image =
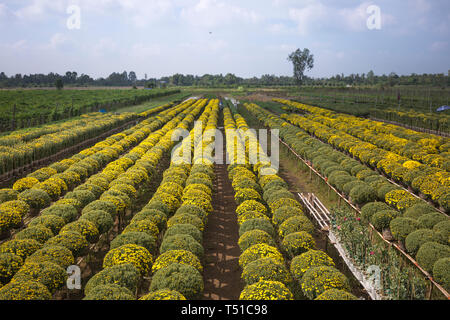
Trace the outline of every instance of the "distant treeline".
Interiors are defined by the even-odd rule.
[[[55,73],[23,75],[19,74],[9,77],[3,72],[0,73],[0,88],[25,87],[53,87],[59,79],[66,86],[138,86],[154,87],[177,86],[222,87],[237,87],[242,86],[251,87],[274,86],[294,86],[295,82],[293,77],[286,76],[264,75],[260,77],[246,78],[242,78],[230,73],[226,74],[213,75],[207,74],[200,76],[177,74],[168,77],[144,79],[138,79],[134,71],[118,73],[114,72],[106,78],[102,78],[94,79],[88,75],[69,71],[64,75],[60,75]],[[367,73],[346,75],[342,74],[327,78],[313,78],[307,77],[305,81],[305,85],[337,87],[348,86],[381,86],[414,85],[443,87],[450,86],[450,69],[447,75],[443,74],[424,74],[398,75],[394,73],[387,75],[375,75],[373,71]]]

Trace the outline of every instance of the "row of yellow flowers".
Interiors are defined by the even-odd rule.
[[[420,153],[417,157],[422,157],[427,154],[436,154],[445,153],[450,150],[450,142],[449,138],[439,136],[431,134],[419,132],[399,126],[371,120],[336,112],[322,108],[312,106],[284,99],[274,99],[274,101],[287,105],[307,113],[312,118],[316,117],[325,124],[333,126],[338,125],[343,129],[355,128],[354,132],[363,131],[366,129],[380,134],[380,136],[387,135],[395,139],[387,146],[400,150],[404,150],[405,144],[409,144],[409,147],[417,149]],[[448,158],[448,153],[444,155]],[[348,125],[343,126],[344,123]]]
[[[447,171],[450,169],[450,139],[436,135],[418,132],[398,126],[393,125],[361,118],[355,116],[338,113],[315,107],[310,106],[287,100],[275,99],[278,102],[289,105],[307,113],[306,118],[343,132],[375,145],[381,148],[430,166],[440,168]]]
[[[361,218],[366,222],[371,223],[378,231],[390,231],[394,239],[400,242],[424,269],[436,276],[436,280],[444,286],[448,287],[448,267],[450,255],[449,239],[450,219],[445,215],[436,211],[433,207],[414,197],[408,192],[392,184],[385,178],[341,152],[335,150],[330,146],[309,135],[304,131],[254,104],[245,104],[245,107],[267,126],[273,129],[279,129],[281,138],[299,155],[306,160],[327,179],[328,183],[347,196],[354,203],[363,206]]]
[[[26,212],[19,216],[11,210],[7,210],[6,206],[11,205],[2,203],[16,200],[25,201],[33,211],[38,211],[49,206],[52,201],[57,201],[60,196],[64,195],[67,191],[79,188],[81,183],[90,176],[97,172],[108,163],[119,157],[125,150],[141,141],[145,138],[152,132],[168,121],[177,113],[183,109],[186,105],[182,105],[172,110],[164,111],[152,118],[145,120],[131,129],[112,136],[100,142],[93,146],[82,151],[68,159],[56,162],[48,167],[42,168],[15,182],[12,189],[4,189],[0,190],[0,203],[4,209],[0,209],[0,233],[10,230],[20,225],[23,218]]]
[[[35,299],[35,287],[43,284],[47,290],[40,290],[40,298],[46,298],[64,283],[64,277],[60,277],[61,272],[55,272],[53,276],[49,274],[37,274],[44,269],[57,269],[74,263],[74,258],[84,254],[89,244],[97,242],[100,233],[106,233],[113,225],[113,219],[119,214],[123,214],[132,204],[137,192],[136,188],[149,181],[162,153],[163,145],[171,144],[171,135],[178,122],[192,111],[189,106],[193,103],[189,103],[174,109],[170,114],[164,128],[149,135],[141,144],[134,148],[125,156],[111,163],[100,173],[87,180],[83,188],[69,193],[62,199],[43,211],[40,216],[32,220],[28,227],[16,235],[14,239],[6,242],[0,247],[0,255],[20,256],[23,266],[14,274],[7,275],[13,280],[0,290],[1,299]],[[24,267],[33,263],[36,271],[32,274],[22,271]],[[163,136],[165,138],[158,147],[153,148]],[[18,287],[23,288],[18,295],[14,294]],[[63,261],[59,258],[60,254],[65,257]],[[80,212],[82,217],[77,219]],[[145,134],[146,130],[140,133]]]
[[[338,149],[347,152],[358,159],[369,167],[382,171],[391,178],[416,192],[421,194],[428,199],[439,205],[445,210],[450,210],[450,174],[448,171],[427,165],[402,155],[380,148],[375,145],[357,138],[342,131],[328,126],[307,117],[292,114],[290,115],[281,115],[284,119],[306,131]]]
[[[64,149],[86,140],[97,136],[124,123],[137,118],[137,115],[132,113],[126,113],[119,115],[105,114],[107,115],[96,113],[82,116],[82,120],[72,120],[67,123],[50,125],[49,127],[55,128],[55,132],[42,135],[34,139],[28,140],[19,133],[14,133],[9,136],[3,137],[4,140],[11,140],[9,143],[0,144],[0,174],[4,174],[13,170],[32,163],[32,162],[52,155]]]
[[[240,228],[239,245],[242,251],[239,262],[243,269],[242,276],[245,286],[239,298],[243,300],[290,300],[295,299],[344,300],[357,299],[349,291],[349,283],[345,276],[336,269],[333,261],[325,252],[315,249],[315,240],[311,235],[315,228],[306,216],[301,205],[290,192],[285,181],[276,174],[276,170],[272,168],[270,160],[259,144],[257,137],[250,131],[244,118],[238,114],[234,114],[235,124],[229,108],[224,110],[225,128],[227,133],[227,153],[238,153],[238,158],[247,158],[246,164],[232,163],[229,167],[229,175],[235,191],[235,198],[238,205],[237,211]],[[258,151],[258,163],[251,165],[248,161],[249,151],[253,148]],[[236,126],[240,131],[240,140],[236,141],[232,133]]]
[[[212,169],[211,164],[207,165],[198,162],[176,162],[172,161],[169,169],[164,171],[162,182],[147,205],[132,218],[131,222],[124,231],[113,242],[120,240],[120,246],[112,248],[104,260],[103,269],[100,273],[89,280],[85,291],[86,295],[85,299],[115,300],[120,297],[110,289],[112,285],[118,286],[123,291],[128,289],[128,294],[120,298],[131,300],[136,299],[136,280],[131,287],[126,277],[117,277],[111,282],[111,275],[117,274],[117,270],[133,267],[140,272],[137,278],[153,274],[148,294],[139,298],[143,300],[182,300],[196,298],[203,289],[203,281],[201,276],[203,252],[202,241],[202,231],[208,215],[212,209],[211,202]],[[189,137],[193,135],[200,125],[200,131],[212,125],[211,119],[217,119],[218,101],[213,99],[206,107],[199,120],[207,126],[197,123]],[[186,147],[190,154],[192,147],[190,139],[184,139],[181,150],[176,151],[182,154]],[[206,184],[201,183],[197,179],[204,178],[207,172]],[[206,104],[206,100],[201,100],[200,108]],[[193,113],[190,123],[194,120],[194,116],[199,110]],[[189,124],[178,128],[189,129]],[[151,241],[145,241],[149,236]]]

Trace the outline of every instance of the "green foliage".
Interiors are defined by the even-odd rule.
[[[76,232],[80,234],[85,237],[87,241],[91,243],[95,243],[98,241],[99,237],[99,232],[95,224],[87,220],[81,218],[76,221],[68,224],[63,227],[60,232],[62,234],[66,232]]]
[[[361,181],[356,179],[356,180],[349,182],[344,185],[342,190],[346,195],[350,195],[351,190],[354,189],[363,188],[367,186],[367,184]]]
[[[270,235],[271,237],[275,237],[276,234],[273,226],[271,222],[267,220],[259,218],[254,218],[256,219],[250,219],[243,222],[240,226],[239,231],[239,235],[240,237],[244,234],[249,231],[255,230],[259,230],[264,231]]]
[[[84,236],[77,232],[71,231],[67,231],[62,233],[50,239],[45,243],[44,247],[51,246],[62,246],[70,250],[75,257],[81,256],[85,253],[89,246],[88,242]]]
[[[0,300],[16,300],[20,301],[27,300],[49,300],[53,297],[46,286],[36,281],[27,280],[25,281],[19,281],[11,282],[0,289]]]
[[[41,211],[41,217],[46,216],[48,215],[61,217],[65,222],[66,224],[71,222],[75,220],[78,216],[78,212],[76,208],[71,205],[65,204],[55,204]]]
[[[425,270],[431,273],[433,269],[434,265],[436,261],[442,258],[446,258],[450,257],[450,247],[436,242],[427,242],[421,246],[416,255],[416,259],[420,266]]]
[[[291,273],[296,280],[301,280],[306,271],[312,268],[322,266],[329,266],[334,267],[335,265],[333,261],[325,252],[318,250],[308,250],[308,251],[299,255],[294,257],[291,262],[290,269]]]
[[[19,194],[18,199],[19,200],[26,202],[31,208],[38,210],[49,206],[51,202],[51,199],[49,195],[44,191],[40,189],[29,189],[24,191]]]
[[[272,193],[272,192],[268,194],[268,195],[266,198],[266,202],[269,204],[282,198],[286,198],[295,199],[294,195],[292,193],[285,189],[281,189]]]
[[[288,235],[292,233],[301,232],[303,231],[308,233],[311,234],[313,233],[315,228],[311,221],[306,217],[306,216],[303,215],[299,216],[294,216],[286,220],[279,226],[279,230],[278,230],[280,238],[282,239]]]
[[[336,289],[340,290],[349,291],[350,287],[348,280],[343,274],[333,267],[327,266],[318,266],[320,267],[309,268],[305,273],[300,282],[303,292],[305,296],[312,300],[316,298],[326,291],[330,289]]]
[[[101,285],[114,284],[126,288],[131,292],[135,292],[140,278],[139,270],[131,264],[122,264],[120,265],[116,265],[102,270],[89,279],[84,290],[85,295],[89,295],[92,290],[93,289]]]
[[[12,253],[0,253],[0,287],[6,284],[10,281],[14,274],[16,274],[22,266],[24,262],[23,263],[23,259],[19,256]]]
[[[398,187],[390,183],[387,183],[386,181],[386,183],[380,186],[377,191],[378,200],[385,201],[386,194],[387,194],[392,191],[397,190],[398,190]]]
[[[58,234],[61,229],[66,223],[62,217],[55,215],[47,214],[49,215],[42,215],[31,220],[28,226],[29,227],[42,226],[47,228],[51,230],[53,234]]]
[[[270,281],[277,281],[282,283],[286,285],[290,285],[292,281],[291,275],[285,266],[281,263],[271,258],[261,258],[250,263],[245,267],[242,273],[242,279],[246,285],[250,285],[258,282],[263,280]]]
[[[390,222],[390,229],[392,234],[394,238],[395,239],[403,242],[409,234],[413,232],[418,229],[418,225],[417,221],[409,218],[397,217]]]
[[[351,199],[351,201],[357,204],[362,205],[376,200],[376,194],[374,189],[368,185],[359,185],[351,189],[349,196]]]
[[[371,222],[376,229],[380,231],[384,229],[389,227],[391,221],[396,218],[399,214],[397,211],[393,210],[381,210],[383,211],[379,211],[372,215]]]
[[[304,50],[297,49],[297,50],[293,52],[288,56],[288,60],[293,63],[294,71],[294,77],[297,84],[301,86],[305,79],[304,71],[311,70],[314,66],[314,56],[310,53],[309,49],[305,48]]]
[[[189,235],[194,238],[197,242],[201,244],[203,241],[203,235],[200,230],[191,224],[177,224],[167,229],[165,233],[164,234],[164,239],[172,236],[184,234],[185,235]]]
[[[52,262],[44,261],[46,262],[26,262],[22,267],[13,277],[12,282],[18,281],[19,282],[27,281],[31,280],[39,282],[46,286],[48,290],[52,293],[54,293],[66,283],[67,275],[66,271],[60,266]]]
[[[196,216],[189,214],[179,214],[172,217],[168,220],[167,224],[168,228],[178,224],[191,224],[193,225],[201,231],[203,231],[204,227],[204,225],[201,219]]]
[[[343,290],[333,289],[329,289],[318,296],[315,300],[335,300],[339,301],[354,300],[358,300],[358,298],[352,294],[347,292]]]
[[[417,220],[418,222],[420,227],[423,228],[431,229],[437,224],[443,221],[449,220],[448,219],[448,217],[447,217],[443,214],[439,212],[432,212],[434,213],[430,213],[420,216]]]
[[[389,210],[390,208],[386,203],[382,202],[372,202],[365,205],[361,208],[361,215],[366,221],[370,221],[372,216],[378,211]]]
[[[423,215],[430,213],[435,212],[434,208],[428,204],[424,203],[420,204],[418,204],[413,206],[409,208],[404,212],[403,217],[408,218],[416,219],[416,220]]]
[[[166,289],[162,289],[154,292],[152,292],[140,298],[139,300],[186,300],[186,298],[180,293],[178,291]]]
[[[271,246],[275,246],[276,245],[274,240],[271,235],[264,231],[258,229],[254,229],[246,232],[239,238],[238,244],[242,252],[243,252],[254,245],[259,244],[266,244]]]
[[[182,264],[174,263],[164,268],[160,269],[153,275],[150,287],[150,291],[155,291],[163,289],[175,290],[182,294],[187,300],[197,299],[204,288],[203,279],[200,273],[194,267]]]
[[[110,214],[110,213],[107,212],[102,210],[91,210],[82,214],[81,218],[87,220],[91,222],[95,225],[98,230],[100,234],[102,234],[106,233],[113,227],[114,221]]]
[[[175,215],[188,214],[194,215],[201,219],[203,222],[204,223],[205,223],[208,215],[207,212],[200,207],[195,205],[189,204],[184,204],[186,205],[182,205],[176,212]]]
[[[153,210],[151,209],[157,210],[162,212],[167,216],[165,217],[169,216],[170,212],[170,208],[163,202],[158,200],[153,200],[153,199],[143,208],[146,209]]]
[[[120,286],[116,284],[107,284],[103,285],[99,285],[91,289],[87,295],[82,300],[112,300],[116,301],[121,300],[135,300],[134,294],[128,289]]]
[[[445,220],[434,225],[433,230],[435,232],[436,236],[437,239],[444,244],[450,244],[450,222],[449,220]]]
[[[119,235],[112,241],[111,240],[110,249],[114,249],[127,244],[134,244],[146,248],[150,253],[155,254],[156,252],[157,246],[155,238],[146,233],[142,232],[126,232],[128,233],[123,233]]]
[[[71,265],[73,265],[75,261],[74,257],[71,251],[65,247],[59,246],[47,246],[38,250],[26,259],[26,262],[51,262],[57,264],[65,270]]]
[[[315,247],[315,241],[313,237],[309,233],[302,231],[289,234],[284,238],[281,244],[282,250],[291,258],[301,254]]]
[[[405,241],[405,245],[407,252],[411,254],[413,257],[416,256],[417,252],[419,249],[423,244],[428,242],[435,241],[436,234],[431,230],[427,229],[419,229],[417,230],[412,232],[406,237]]]
[[[302,216],[303,214],[303,210],[299,208],[296,207],[292,207],[284,206],[279,208],[273,212],[272,221],[274,225],[278,227],[289,218],[297,216]]]
[[[17,190],[11,189],[0,189],[0,204],[8,201],[17,200],[19,193]]]
[[[53,236],[53,234],[51,230],[41,225],[37,225],[39,226],[30,227],[26,228],[19,232],[13,237],[16,239],[33,239],[43,244],[44,243]]]
[[[189,251],[193,253],[200,259],[202,259],[204,255],[204,250],[202,245],[195,240],[192,236],[185,234],[177,234],[169,237],[165,237],[162,243],[161,242],[160,253],[164,253],[171,250],[184,250]]]
[[[24,239],[20,240],[15,238],[14,240],[10,240],[0,245],[0,253],[10,253],[15,254],[19,256],[24,260],[35,252],[42,247],[42,244],[35,240],[31,239]]]
[[[436,281],[440,284],[448,291],[450,290],[450,257],[440,259],[434,264],[433,269],[433,276],[435,280]]]

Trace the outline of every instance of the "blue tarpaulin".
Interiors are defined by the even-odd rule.
[[[435,111],[439,112],[444,111],[450,109],[450,106],[443,106],[439,108]]]
[[[100,109],[99,112],[102,113],[106,113],[108,112],[104,109]]]

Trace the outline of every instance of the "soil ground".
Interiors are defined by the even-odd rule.
[[[239,228],[235,212],[236,208],[232,188],[225,165],[216,165],[215,169],[217,190],[214,197],[213,202],[214,211],[209,217],[207,225],[204,234],[205,261],[204,276],[204,283],[205,287],[203,297],[204,300],[237,300],[243,288],[240,277],[241,273],[239,262],[240,250],[238,246],[239,232]]]

